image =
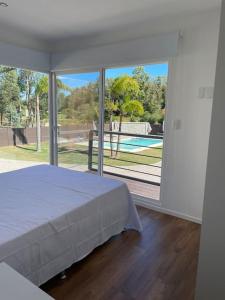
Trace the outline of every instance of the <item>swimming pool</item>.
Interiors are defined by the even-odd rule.
[[[130,138],[128,139],[121,139],[120,143],[120,150],[125,151],[131,152],[135,152],[142,151],[148,149],[147,147],[160,147],[163,145],[163,141],[162,139],[146,138]],[[104,148],[106,149],[110,149],[110,142],[104,142]],[[112,149],[115,150],[117,146],[117,142],[116,144],[117,139],[115,139],[113,144],[112,145]]]

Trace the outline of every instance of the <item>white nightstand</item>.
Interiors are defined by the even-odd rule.
[[[53,298],[49,296],[40,289],[17,272],[6,264],[7,263],[0,263],[0,299],[3,300],[53,300]]]

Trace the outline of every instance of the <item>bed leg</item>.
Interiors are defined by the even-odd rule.
[[[60,278],[61,280],[65,280],[67,278],[66,273],[65,271],[64,271],[60,273]]]

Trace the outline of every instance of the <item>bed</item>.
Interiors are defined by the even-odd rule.
[[[92,174],[79,172],[46,165],[40,165],[6,173],[0,174],[0,259],[9,265],[34,283],[39,286],[86,256],[98,246],[102,244],[115,235],[127,229],[141,230],[141,226],[137,212],[126,185],[119,181],[101,177]]]

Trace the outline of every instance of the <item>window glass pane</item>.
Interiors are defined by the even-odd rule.
[[[3,66],[0,66],[0,173],[49,162],[49,131],[48,108],[48,76],[39,72]]]
[[[96,172],[98,168],[98,136],[99,100],[99,72],[94,73],[57,75],[57,96],[58,118],[58,165],[64,167],[75,170],[82,171]]]

